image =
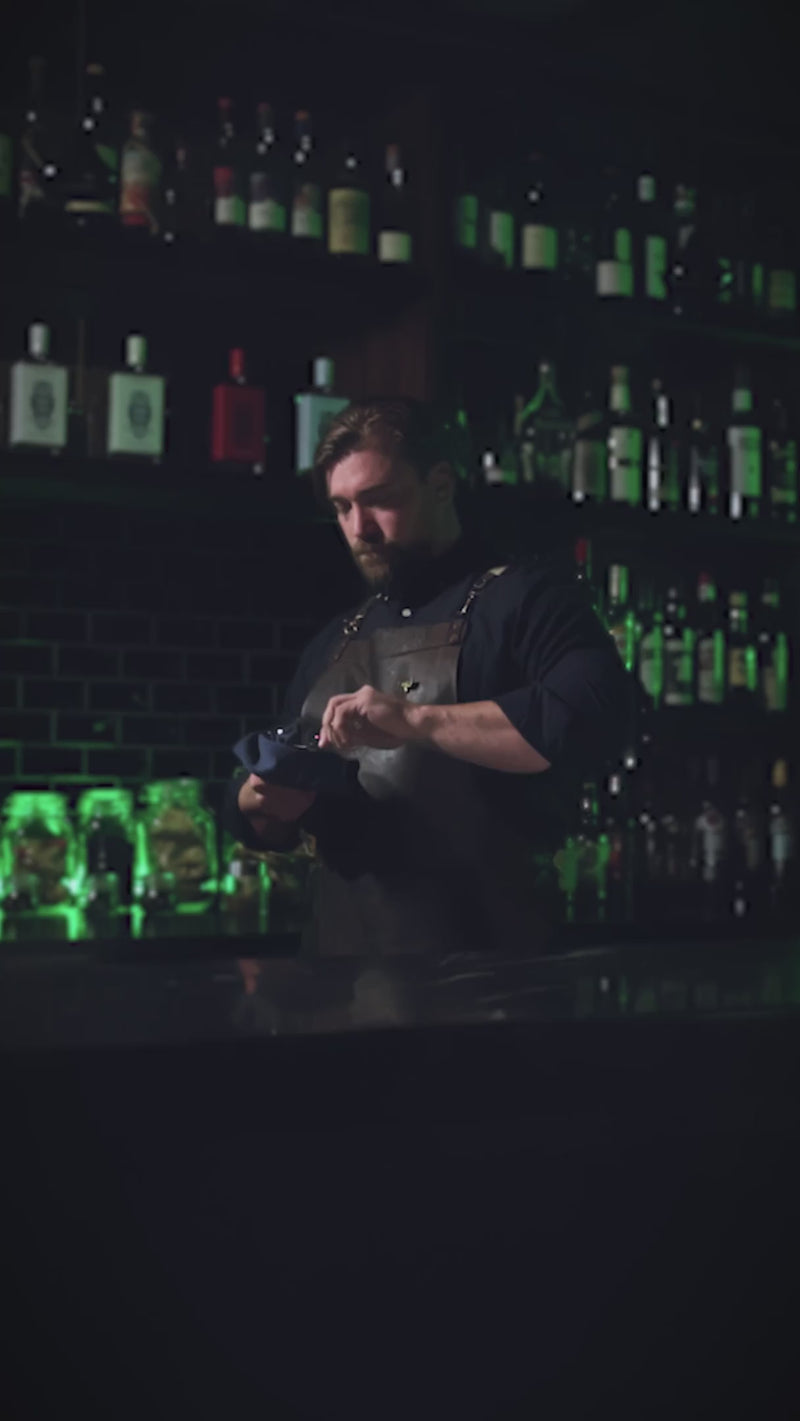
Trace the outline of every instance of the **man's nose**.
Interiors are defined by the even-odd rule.
[[[375,535],[376,525],[370,511],[361,508],[355,504],[353,508],[351,527],[353,535],[360,539],[368,539]]]

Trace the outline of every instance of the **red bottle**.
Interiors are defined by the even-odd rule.
[[[229,365],[230,381],[214,386],[212,421],[212,459],[216,462],[246,465],[257,473],[263,473],[265,453],[265,393],[263,389],[248,386],[246,382],[244,352],[240,348],[229,351]]]

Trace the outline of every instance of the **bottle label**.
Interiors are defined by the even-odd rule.
[[[608,442],[609,494],[611,500],[639,504],[642,496],[642,465],[643,443],[641,431],[631,426],[612,426],[609,431]]]
[[[412,240],[409,232],[385,230],[379,233],[378,242],[378,260],[383,263],[410,263],[412,259]]]
[[[633,242],[631,230],[624,228],[617,228],[614,235],[614,254],[617,262],[633,267]]]
[[[732,494],[742,497],[758,498],[761,494],[762,481],[761,432],[759,427],[737,426],[728,429],[728,441],[730,456],[730,489]]]
[[[514,262],[514,219],[513,214],[502,211],[491,211],[489,215],[489,244],[490,250],[500,256],[507,270],[513,268]]]
[[[796,507],[798,495],[798,471],[797,444],[792,438],[782,442],[775,440],[770,441],[768,447],[769,469],[769,493],[770,503],[775,510],[788,511]]]
[[[456,239],[457,244],[465,249],[475,251],[477,247],[479,205],[477,195],[463,194],[456,199],[455,217]]]
[[[725,648],[724,637],[721,631],[717,631],[700,639],[697,648],[697,664],[698,668],[697,685],[698,700],[701,704],[718,705],[723,703],[725,684]]]
[[[585,498],[590,498],[600,501],[605,499],[607,490],[607,449],[603,439],[577,438],[575,442],[572,465],[572,487],[573,497],[580,501]]]
[[[602,260],[597,262],[596,271],[596,294],[601,297],[620,297],[629,298],[633,296],[634,288],[634,274],[632,264],[616,260]]]
[[[726,830],[725,821],[720,813],[712,806],[708,806],[697,820],[695,825],[699,846],[699,855],[702,881],[706,883],[714,883],[719,880],[726,847]]]
[[[0,199],[10,199],[12,192],[12,147],[11,138],[7,134],[0,132]]]
[[[666,705],[677,706],[692,705],[693,665],[691,634],[685,633],[678,637],[666,637],[664,641],[664,701]]]
[[[243,197],[236,192],[236,176],[233,167],[215,166],[214,171],[214,223],[220,226],[243,226],[245,221],[245,203]]]
[[[292,209],[291,232],[293,237],[310,238],[321,241],[323,234],[323,192],[319,185],[308,183],[298,185],[295,190]]]
[[[369,255],[370,211],[369,195],[361,189],[349,188],[336,188],[329,191],[328,222],[328,250],[334,254],[346,254]]]
[[[287,227],[287,212],[285,204],[281,202],[275,193],[274,186],[268,174],[262,171],[250,173],[249,188],[248,225],[251,231],[269,231],[284,233]]]
[[[650,510],[656,512],[663,507],[677,509],[680,502],[680,452],[677,445],[659,436],[652,436],[648,442],[647,473],[647,505]]]
[[[553,271],[558,268],[558,232],[554,227],[532,224],[525,224],[522,229],[521,265],[524,270],[544,270]]]
[[[109,385],[108,452],[159,456],[164,450],[164,383],[163,377],[131,374],[120,372],[112,375]]]
[[[767,307],[769,312],[778,314],[785,313],[794,313],[797,307],[796,292],[796,279],[795,272],[791,270],[772,270],[769,274],[767,289]]]
[[[777,812],[773,811],[769,821],[769,843],[771,864],[779,879],[783,877],[785,871],[793,856],[794,845],[792,825],[788,815],[779,807]]]
[[[645,293],[648,298],[654,300],[663,300],[667,299],[666,275],[668,263],[668,244],[665,237],[658,235],[647,235],[645,239]]]
[[[64,447],[67,437],[68,380],[66,367],[54,366],[45,367],[22,360],[12,367],[9,430],[10,445],[24,444],[53,448]]]
[[[157,213],[158,195],[162,169],[161,161],[149,147],[136,140],[129,140],[124,146],[122,156],[120,186],[120,216],[122,225],[147,228],[153,234],[157,234],[159,227]]]
[[[761,686],[764,705],[766,710],[775,712],[786,711],[788,703],[789,666],[789,654],[788,639],[784,633],[779,633],[770,647],[766,661],[761,666]]]

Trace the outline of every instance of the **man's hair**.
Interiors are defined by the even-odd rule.
[[[464,475],[456,421],[434,406],[412,398],[376,397],[353,402],[332,420],[317,447],[311,478],[315,496],[328,508],[327,475],[348,455],[369,448],[376,448],[411,465],[422,480],[438,462],[449,462],[457,474]]]

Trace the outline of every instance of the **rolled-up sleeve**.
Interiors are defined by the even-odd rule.
[[[620,752],[632,736],[637,701],[635,683],[621,662],[613,640],[598,619],[581,588],[569,583],[532,591],[518,605],[512,639],[512,662],[521,684],[493,698],[517,730],[554,767],[568,759],[572,766],[597,764]]]

